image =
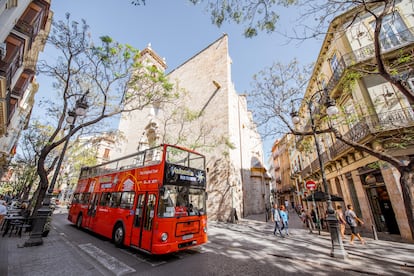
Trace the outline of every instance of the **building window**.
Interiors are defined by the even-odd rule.
[[[407,81],[410,88],[413,93],[414,91],[414,77],[410,78],[407,80]]]
[[[106,148],[104,151],[103,158],[107,159],[108,158],[109,158],[110,149]]]
[[[336,54],[337,53],[333,54],[329,61],[330,61],[330,64],[332,72],[335,72],[336,68],[337,68],[339,63],[338,58]]]
[[[341,61],[337,54],[338,53],[334,53],[329,60],[332,72],[333,78],[335,80],[339,80],[343,71],[344,71],[343,61]],[[342,63],[342,67],[341,65]]]
[[[17,7],[18,3],[18,0],[8,0],[6,4],[6,9],[13,8],[13,7]]]
[[[387,50],[393,48],[413,39],[411,34],[402,20],[400,15],[396,12],[388,15],[383,18],[380,36],[380,40],[381,44],[383,50]],[[375,22],[372,22],[371,25],[374,30],[375,27]]]

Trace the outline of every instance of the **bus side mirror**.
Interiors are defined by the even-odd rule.
[[[205,199],[208,200],[208,194],[209,193],[205,192]]]

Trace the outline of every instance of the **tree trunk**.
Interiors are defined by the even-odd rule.
[[[22,199],[23,201],[27,201],[29,199],[29,195],[32,188],[35,180],[36,178],[36,171],[32,170],[29,175],[26,177],[26,181],[25,182],[29,184],[24,185]]]
[[[382,55],[381,50],[381,41],[380,43],[381,36],[380,36],[382,25],[383,19],[393,7],[394,1],[390,1],[385,4],[383,13],[376,17],[376,21],[374,33],[374,39],[375,57],[377,64],[378,73],[386,80],[393,85],[398,88],[398,89],[406,98],[410,105],[410,106],[414,108],[414,95],[408,88],[408,87],[403,84],[403,80],[399,78],[395,78],[386,68]]]
[[[46,171],[44,166],[45,162],[45,157],[50,150],[48,148],[44,148],[44,150],[42,151],[38,161],[37,169],[37,173],[39,176],[40,180],[38,190],[38,194],[36,198],[36,202],[34,207],[33,214],[36,214],[38,209],[42,206],[43,200],[47,191],[49,183],[47,176],[47,171]]]
[[[414,161],[413,159],[408,167],[408,169],[404,170],[401,175],[400,182],[402,190],[403,200],[408,222],[411,232],[411,239],[414,239],[414,201],[413,194],[414,186],[414,171],[412,167],[414,166]]]

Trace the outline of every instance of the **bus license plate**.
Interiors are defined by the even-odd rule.
[[[193,238],[193,234],[188,234],[186,235],[185,235],[181,238],[184,240],[190,239]]]

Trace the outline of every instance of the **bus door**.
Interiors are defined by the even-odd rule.
[[[87,215],[84,220],[84,225],[86,228],[93,229],[94,222],[96,214],[97,206],[99,197],[97,193],[92,194],[92,198],[88,207],[87,214]]]
[[[153,222],[155,215],[155,211],[156,195],[152,193],[141,193],[143,194],[138,194],[138,198],[136,207],[131,240],[131,245],[133,245],[148,251],[151,251],[152,241],[153,226]]]

